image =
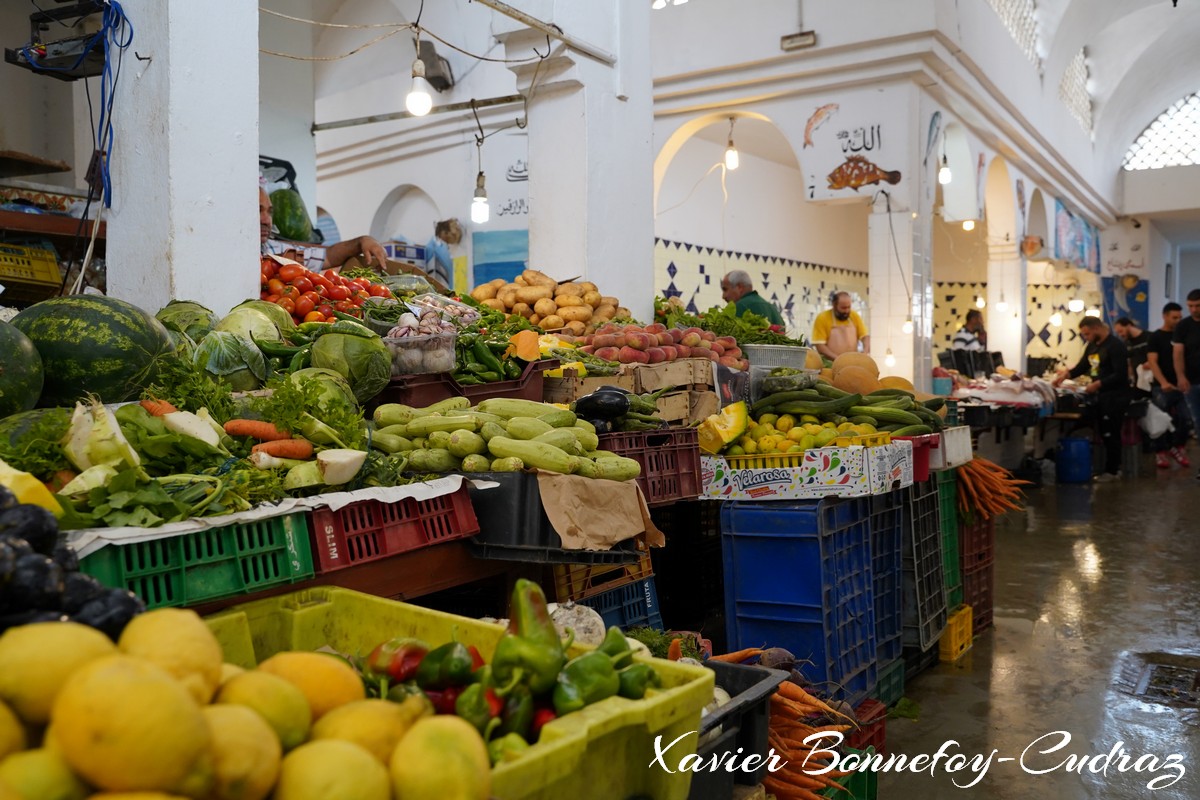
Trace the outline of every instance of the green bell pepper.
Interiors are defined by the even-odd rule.
[[[488,743],[487,749],[491,765],[495,766],[499,763],[513,761],[521,757],[531,746],[518,733],[509,733]]]
[[[529,689],[523,686],[516,686],[504,699],[504,707],[501,713],[501,722],[498,731],[501,735],[514,733],[527,738],[531,731],[532,724],[535,708],[533,697]]]
[[[416,671],[415,678],[418,685],[423,689],[439,690],[457,686],[462,686],[470,682],[474,670],[472,657],[467,647],[459,642],[450,642],[431,651],[422,659]]]
[[[499,698],[492,689],[481,683],[474,683],[466,688],[455,700],[455,713],[475,727],[486,740],[490,737],[493,730],[501,724],[500,717],[504,707],[504,701]]]
[[[620,670],[632,663],[633,653],[626,638],[618,626],[610,626],[603,641],[596,649],[608,655],[612,660],[614,668]]]
[[[642,699],[649,688],[658,688],[661,684],[661,678],[651,665],[643,663],[637,663],[618,671],[619,688],[618,693],[621,697],[637,700]]]
[[[617,694],[620,687],[619,675],[613,666],[611,657],[597,650],[593,650],[570,661],[559,674],[553,692],[553,701],[555,710],[559,716],[579,710],[586,706]]]
[[[544,593],[537,583],[519,578],[514,587],[510,612],[509,632],[502,637],[497,645],[492,663],[493,674],[497,685],[506,689],[521,682],[537,695],[554,687],[556,679],[565,662],[564,646],[550,618]]]

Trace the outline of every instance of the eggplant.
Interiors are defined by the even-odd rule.
[[[613,420],[629,412],[631,403],[628,395],[613,391],[606,391],[600,390],[578,399],[575,403],[575,414],[589,420],[596,419]]]
[[[106,590],[103,594],[87,603],[71,619],[76,622],[95,628],[108,636],[116,643],[125,627],[133,617],[145,611],[145,606],[141,599],[131,591],[116,588]]]
[[[58,530],[57,521],[52,513],[39,506],[28,504],[23,504],[0,511],[0,538],[21,538],[27,541],[37,553],[48,556],[53,553],[58,539]]]
[[[17,556],[17,552],[7,541],[0,541],[0,596],[3,595],[2,587],[6,585],[15,567]]]
[[[67,574],[78,572],[80,567],[79,559],[76,551],[64,543],[60,543],[55,547],[51,557],[63,570]]]
[[[6,589],[6,597],[10,608],[52,610],[60,608],[64,587],[64,574],[62,568],[49,557],[38,553],[33,553],[17,559]]]
[[[611,433],[613,430],[613,424],[611,420],[592,419],[588,421],[594,426],[596,434]]]
[[[104,595],[108,591],[97,579],[90,575],[78,572],[72,572],[66,576],[63,595],[62,610],[69,615],[79,613],[87,603]]]
[[[592,393],[601,392],[614,392],[627,395],[631,394],[631,392],[621,387],[610,385],[603,385],[597,389]]]

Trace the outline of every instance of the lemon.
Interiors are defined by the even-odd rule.
[[[786,452],[790,454],[801,453],[804,451],[804,448],[798,444],[793,444],[788,446]]]
[[[368,751],[386,766],[396,746],[416,721],[426,715],[429,705],[419,697],[409,697],[401,703],[378,699],[370,699],[352,702],[330,711],[313,726],[311,740],[338,739],[358,744]]]
[[[88,800],[189,800],[176,795],[167,794],[160,792],[114,792],[110,793],[106,792],[89,796]]]
[[[303,743],[308,737],[312,722],[312,713],[308,700],[302,691],[289,681],[269,673],[255,670],[243,673],[231,679],[220,688],[214,702],[220,704],[234,704],[247,707],[259,714],[274,731],[284,750],[289,750]]]
[[[794,427],[788,431],[786,436],[787,440],[798,443],[806,433],[803,427]]]
[[[245,669],[237,665],[226,662],[222,664],[218,687],[222,686],[234,677],[245,672]]]
[[[11,628],[0,638],[0,699],[9,704],[25,722],[36,725],[47,724],[55,697],[73,672],[90,661],[115,653],[116,649],[109,638],[93,628],[76,623],[46,622]]]
[[[326,739],[307,743],[295,749],[284,758],[273,796],[274,800],[389,800],[391,795],[388,771],[366,750],[357,744],[335,739]]]
[[[807,424],[820,424],[819,418],[813,415],[802,415],[800,419],[801,422]]]
[[[187,689],[164,670],[149,661],[118,655],[97,659],[77,670],[56,698],[52,711],[55,749],[59,749],[74,772],[99,789],[127,791],[138,790],[162,791],[202,797],[212,785],[211,736],[200,709]]]
[[[798,444],[805,450],[811,449],[816,447],[815,437],[811,433],[803,435]]]
[[[208,704],[220,683],[223,658],[221,646],[209,628],[193,610],[161,608],[137,616],[127,625],[118,642],[119,649],[125,654],[145,659],[156,664],[180,681],[200,704]]]
[[[25,749],[27,745],[27,739],[25,730],[20,720],[6,704],[0,702],[0,761],[8,755]]]
[[[775,428],[782,433],[787,433],[797,424],[795,419],[792,415],[786,414],[779,417],[775,423]]]
[[[826,429],[836,430],[836,423],[831,421],[823,423],[822,427]]]
[[[283,750],[272,728],[254,710],[238,705],[216,705],[203,708],[202,712],[212,735],[216,785],[210,800],[264,800],[270,793],[279,773]]]
[[[283,652],[271,657],[259,665],[258,669],[285,679],[300,689],[308,701],[314,722],[333,709],[352,701],[365,699],[365,690],[357,673],[345,661],[326,654],[310,652]]]
[[[484,741],[476,729],[462,718],[450,715],[442,715],[419,720],[394,750],[390,766],[393,789],[397,798],[453,800],[487,800],[491,793],[491,768]]]
[[[847,421],[839,424],[836,426],[836,430],[841,433],[854,430],[854,424]]]
[[[752,440],[747,440],[741,444],[746,455],[753,455],[759,453],[758,443]]]
[[[805,427],[805,432],[813,435],[820,433],[823,428],[820,424],[807,424]]]
[[[23,797],[40,800],[82,800],[89,795],[90,790],[72,771],[61,755],[53,750],[35,749],[11,755],[0,764],[0,783],[7,785]]]
[[[763,414],[758,421],[759,425],[774,426],[779,417],[777,414]]]
[[[745,450],[739,445],[731,445],[725,452],[726,455],[731,456],[740,456],[745,455]]]

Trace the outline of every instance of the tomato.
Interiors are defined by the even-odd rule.
[[[334,306],[335,310],[345,313],[349,313],[355,310],[356,306],[348,300],[340,300]]]
[[[326,297],[336,302],[339,301],[346,301],[350,296],[350,290],[343,286],[335,286],[326,293]]]
[[[306,276],[301,276],[291,280],[291,285],[298,289],[302,294],[313,290],[314,283]]]
[[[373,297],[390,297],[392,293],[388,287],[382,284],[372,284],[368,290],[369,295]]]
[[[273,259],[265,258],[261,261],[261,272],[265,277],[266,281],[275,276],[278,270],[278,264]]]
[[[370,280],[364,277],[360,277],[352,280],[351,283],[355,287],[364,290],[364,291],[369,288],[371,284]]]
[[[319,305],[323,302],[323,299],[319,293],[315,291],[309,291],[302,294],[301,297],[311,300],[314,306]]]
[[[321,312],[313,310],[305,315],[303,321],[306,322],[324,322],[326,318]]]
[[[276,303],[281,297],[277,294],[273,294],[267,293],[261,298],[264,300],[271,303]]]
[[[284,287],[284,282],[277,278],[272,278],[267,283],[267,291],[277,295],[281,293]]]
[[[281,266],[278,274],[280,279],[286,283],[289,283],[304,274],[307,270],[301,266],[293,264]]]
[[[279,293],[282,297],[286,297],[290,298],[294,301],[300,294],[296,287],[289,285],[285,285]]]
[[[306,296],[302,296],[295,301],[294,307],[296,316],[305,316],[314,310],[315,306],[312,300]]]
[[[293,299],[285,296],[276,301],[276,304],[285,309],[290,314],[295,312],[295,303]]]
[[[327,303],[322,303],[315,308],[320,313],[325,317],[332,317],[334,309],[333,306]]]
[[[370,295],[366,290],[359,289],[353,292],[350,299],[356,302],[356,305],[361,305],[365,300],[369,299]]]

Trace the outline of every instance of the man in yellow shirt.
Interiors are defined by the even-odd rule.
[[[869,353],[869,335],[865,324],[859,315],[851,307],[851,296],[846,292],[837,292],[832,299],[832,308],[819,314],[814,323],[811,342],[821,356],[831,360],[843,353],[857,351],[860,341],[864,353]]]

